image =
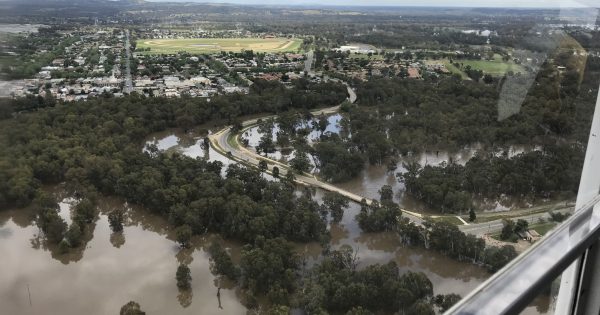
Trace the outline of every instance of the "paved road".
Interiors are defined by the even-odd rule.
[[[286,175],[290,170],[288,165],[284,163],[264,157],[244,147],[238,142],[236,137],[232,137],[231,132],[231,127],[229,126],[209,136],[213,148],[222,151],[225,155],[234,160],[244,162],[252,165],[257,166],[262,159],[268,163],[268,172],[272,172],[273,167],[277,166],[282,177]],[[369,205],[373,200],[353,193],[319,180],[314,175],[302,174],[295,174],[295,182],[302,185],[317,187],[327,191],[337,192],[342,195],[356,202],[361,202],[364,198]],[[423,222],[421,215],[403,209],[403,215],[419,225]],[[312,115],[326,115],[338,112],[340,105],[328,108],[312,111]],[[242,123],[243,128],[246,129],[256,124],[259,118],[248,120]],[[352,102],[356,102],[356,93],[348,86],[348,101]],[[272,118],[277,116],[270,116],[268,117],[263,117],[260,119]],[[230,139],[236,142],[232,145],[228,140]]]
[[[482,223],[458,226],[460,230],[466,233],[475,235],[480,236],[485,234],[494,233],[501,231],[503,226],[502,219]],[[546,212],[537,213],[528,215],[524,215],[519,217],[511,217],[511,220],[515,221],[519,219],[525,220],[532,224],[538,223],[540,218],[546,219],[546,220],[550,219],[550,215]],[[572,213],[575,209],[572,207],[566,207],[560,209],[554,210],[555,212],[568,213]]]
[[[314,55],[314,51],[312,50],[306,54],[305,67],[305,71],[310,74],[312,70],[313,59]]]
[[[126,67],[125,80],[124,93],[128,93],[129,94],[133,91],[133,87],[131,74],[130,61],[131,56],[130,47],[129,30],[125,30],[126,40],[125,44],[126,52]]]
[[[231,130],[231,125],[209,136],[213,148],[231,159],[257,166],[261,160],[267,161],[267,171],[271,174],[273,167],[277,166],[282,177],[286,175],[290,170],[288,165],[284,163],[264,157],[246,148],[237,141],[237,137],[233,137]],[[340,188],[325,182],[321,181],[313,175],[303,174],[304,175],[295,174],[295,178],[296,183],[307,186],[317,187],[327,191],[337,192],[346,197],[356,202],[361,202],[364,198],[370,205],[373,200]],[[463,232],[480,236],[484,234],[499,232],[502,228],[502,219],[490,221],[489,222],[464,225],[458,226]],[[539,212],[541,213],[528,214],[518,217],[512,217],[513,220],[524,219],[531,223],[537,223],[540,218],[548,219],[551,216],[546,212]],[[406,217],[416,224],[422,224],[424,219],[421,214],[409,211],[405,209],[401,209],[404,217]],[[332,114],[338,112],[340,105],[328,108],[322,109],[311,112],[314,115]],[[241,132],[257,124],[259,118],[255,118],[243,122]],[[354,91],[348,86],[348,101],[354,103],[357,97]],[[555,211],[566,213],[573,211],[573,207],[564,207]],[[274,114],[273,116],[262,117],[259,119],[276,118]],[[233,145],[228,141],[232,139]],[[431,216],[434,218],[439,216]]]

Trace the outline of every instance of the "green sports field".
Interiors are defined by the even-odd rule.
[[[137,41],[137,47],[143,49],[150,48],[150,51],[142,51],[148,54],[172,54],[181,51],[185,51],[191,53],[217,53],[223,51],[228,51],[239,52],[243,50],[252,50],[256,52],[294,52],[298,51],[302,42],[300,39],[277,38],[203,38],[201,39],[143,39]]]
[[[500,76],[512,70],[514,73],[521,72],[525,72],[524,68],[520,65],[516,64],[512,62],[506,62],[494,60],[490,61],[484,60],[457,60],[456,62],[462,63],[465,68],[468,64],[474,69],[482,70],[484,73],[488,73],[492,75]]]
[[[490,74],[494,76],[501,76],[510,71],[517,73],[519,72],[524,73],[526,69],[524,67],[511,61],[503,61],[500,55],[496,54],[493,60],[469,60],[457,59],[453,61],[456,63],[461,63],[465,68],[468,64],[472,69],[482,70],[486,74]],[[469,78],[462,70],[456,67],[447,59],[441,59],[439,60],[435,60],[427,61],[427,63],[443,63],[450,72],[460,74],[465,79]]]

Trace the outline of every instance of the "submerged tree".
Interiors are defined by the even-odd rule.
[[[186,224],[181,226],[180,226],[175,230],[176,236],[176,240],[180,245],[183,249],[184,248],[188,247],[192,236],[192,230],[190,226]]]
[[[210,268],[213,273],[219,275],[223,275],[234,281],[238,279],[240,272],[238,268],[234,264],[229,255],[219,242],[213,242],[208,250],[211,256],[211,263]]]
[[[340,222],[343,217],[344,209],[349,206],[349,202],[347,198],[336,192],[326,192],[323,197],[323,203],[327,208],[332,217],[332,221],[336,223]]]
[[[89,198],[84,198],[76,205],[74,209],[75,214],[73,220],[81,226],[85,226],[87,224],[92,223],[96,214],[95,211],[95,205]]]
[[[113,232],[121,232],[123,229],[123,222],[124,218],[123,211],[121,210],[115,210],[108,215],[108,218],[109,224]]]
[[[380,202],[382,203],[393,202],[393,190],[391,186],[389,185],[383,185],[379,191],[380,197]]]
[[[294,157],[290,160],[290,165],[296,172],[300,173],[307,172],[310,170],[311,164],[309,159],[307,155],[304,151],[296,151],[296,153]]]
[[[269,153],[272,153],[276,151],[275,145],[272,138],[272,134],[270,133],[266,133],[260,138],[257,148],[256,146],[256,150],[258,153],[262,153],[261,152],[266,155]]]
[[[81,227],[76,223],[78,222],[73,222],[70,226],[65,235],[65,239],[66,239],[70,247],[78,247],[81,242],[82,235],[82,231]]]
[[[45,209],[42,213],[38,214],[37,222],[38,226],[43,231],[45,235],[47,240],[54,243],[58,243],[62,240],[65,233],[67,229],[67,224],[58,214],[56,210],[50,209]]]
[[[124,305],[123,305],[120,311],[120,315],[145,315],[146,313],[141,310],[140,306],[137,302],[131,301]]]
[[[192,279],[190,270],[188,266],[181,263],[178,267],[176,274],[177,286],[178,288],[183,289],[189,289],[190,287],[190,283]]]
[[[392,231],[397,227],[402,213],[398,205],[392,202],[388,202],[380,204],[374,200],[370,206],[365,203],[361,203],[361,210],[356,216],[356,220],[357,220],[361,229],[366,232],[373,232]]]

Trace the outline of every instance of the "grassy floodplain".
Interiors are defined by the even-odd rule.
[[[152,54],[173,54],[181,51],[185,51],[191,53],[217,53],[223,51],[241,52],[243,50],[252,50],[256,52],[294,52],[299,51],[302,39],[275,38],[201,38],[197,39],[142,39],[137,41],[137,48],[151,48],[143,53]]]

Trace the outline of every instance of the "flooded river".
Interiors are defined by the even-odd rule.
[[[0,303],[3,314],[118,314],[120,307],[130,300],[137,301],[148,314],[245,314],[247,310],[241,303],[236,288],[218,280],[209,270],[210,262],[206,249],[214,239],[222,240],[216,235],[196,236],[191,249],[181,250],[174,240],[174,236],[166,220],[138,207],[129,205],[120,198],[100,198],[97,220],[90,225],[85,244],[67,254],[59,254],[57,248],[47,245],[38,237],[39,231],[32,219],[34,214],[28,209],[0,211],[0,250],[3,254],[2,267],[10,272],[0,273]],[[331,245],[334,249],[346,244],[358,251],[359,266],[395,260],[402,271],[420,271],[425,273],[433,283],[435,293],[456,293],[465,295],[491,275],[478,266],[452,260],[435,252],[403,246],[394,233],[362,233],[354,218],[360,209],[359,204],[351,203],[340,223],[331,226]],[[211,149],[202,149],[202,139],[171,131],[150,136],[147,144],[154,144],[160,149],[229,163],[227,159]],[[348,183],[346,187],[371,191],[382,183],[393,183],[384,170],[365,172],[368,184]],[[177,290],[175,272],[180,263],[189,264],[192,277],[192,289],[188,292]],[[106,214],[115,209],[126,209],[126,218],[123,233],[111,233]],[[60,203],[60,215],[70,222],[71,208],[77,201],[64,194],[59,186],[51,188]],[[297,250],[311,265],[322,259],[319,244],[297,244]],[[224,242],[235,262],[239,260],[241,245],[233,242]],[[543,312],[545,308],[532,306],[525,313],[532,314]],[[221,309],[216,295],[219,284],[221,288]],[[320,200],[323,192],[315,191],[315,199]]]
[[[6,272],[0,273],[0,302],[2,314],[118,314],[121,306],[131,300],[137,301],[148,314],[244,314],[246,309],[238,300],[235,289],[231,287],[221,289],[221,302],[223,309],[218,309],[216,278],[210,273],[208,255],[204,250],[214,236],[194,237],[192,249],[182,251],[174,240],[174,236],[165,220],[136,207],[131,207],[119,199],[111,198],[100,198],[98,219],[90,227],[91,233],[88,243],[66,254],[60,254],[55,246],[49,247],[38,236],[40,231],[32,221],[32,210],[24,209],[0,212],[0,250],[3,254],[2,267]],[[193,280],[191,292],[179,292],[176,285],[175,272],[180,262],[189,263]],[[118,208],[126,209],[126,220],[123,233],[111,233],[106,213]],[[61,217],[69,218],[71,199],[67,198],[61,202]]]
[[[345,182],[335,184],[335,185],[353,193],[372,199],[379,199],[379,189],[384,185],[390,185],[395,193],[394,198],[401,207],[411,211],[429,214],[439,214],[438,210],[434,209],[404,193],[404,185],[398,182],[396,176],[397,172],[404,172],[403,163],[412,161],[417,162],[422,166],[427,165],[437,166],[443,163],[455,163],[464,165],[480,151],[488,151],[480,143],[451,152],[442,150],[430,152],[421,152],[412,156],[396,156],[397,168],[394,172],[388,172],[387,163],[376,165],[366,164],[364,169],[357,177]],[[486,211],[504,211],[519,208],[525,208],[534,206],[531,200],[524,200],[516,198],[502,198],[498,200],[474,200],[475,208]],[[323,133],[337,134],[344,138],[351,137],[351,132],[342,126],[343,115],[339,114],[327,115],[327,125]],[[505,155],[511,157],[522,153],[542,149],[538,146],[518,145],[513,145],[503,148],[497,148],[493,153],[497,156]],[[241,140],[246,140],[249,148],[255,151],[263,134],[258,126],[253,126],[242,133]],[[288,163],[294,156],[295,152],[292,148],[278,149],[274,152],[266,154],[269,158]],[[296,129],[310,128],[319,121],[317,117],[310,120],[301,120]],[[307,143],[313,143],[318,140],[322,133],[314,128],[306,137]],[[272,140],[276,144],[279,124],[274,122],[271,134]],[[313,166],[312,173],[318,174],[318,169],[312,155],[307,156]],[[164,139],[167,143],[172,143],[179,137],[172,135]],[[541,200],[535,200],[535,206],[540,205],[547,201]]]

